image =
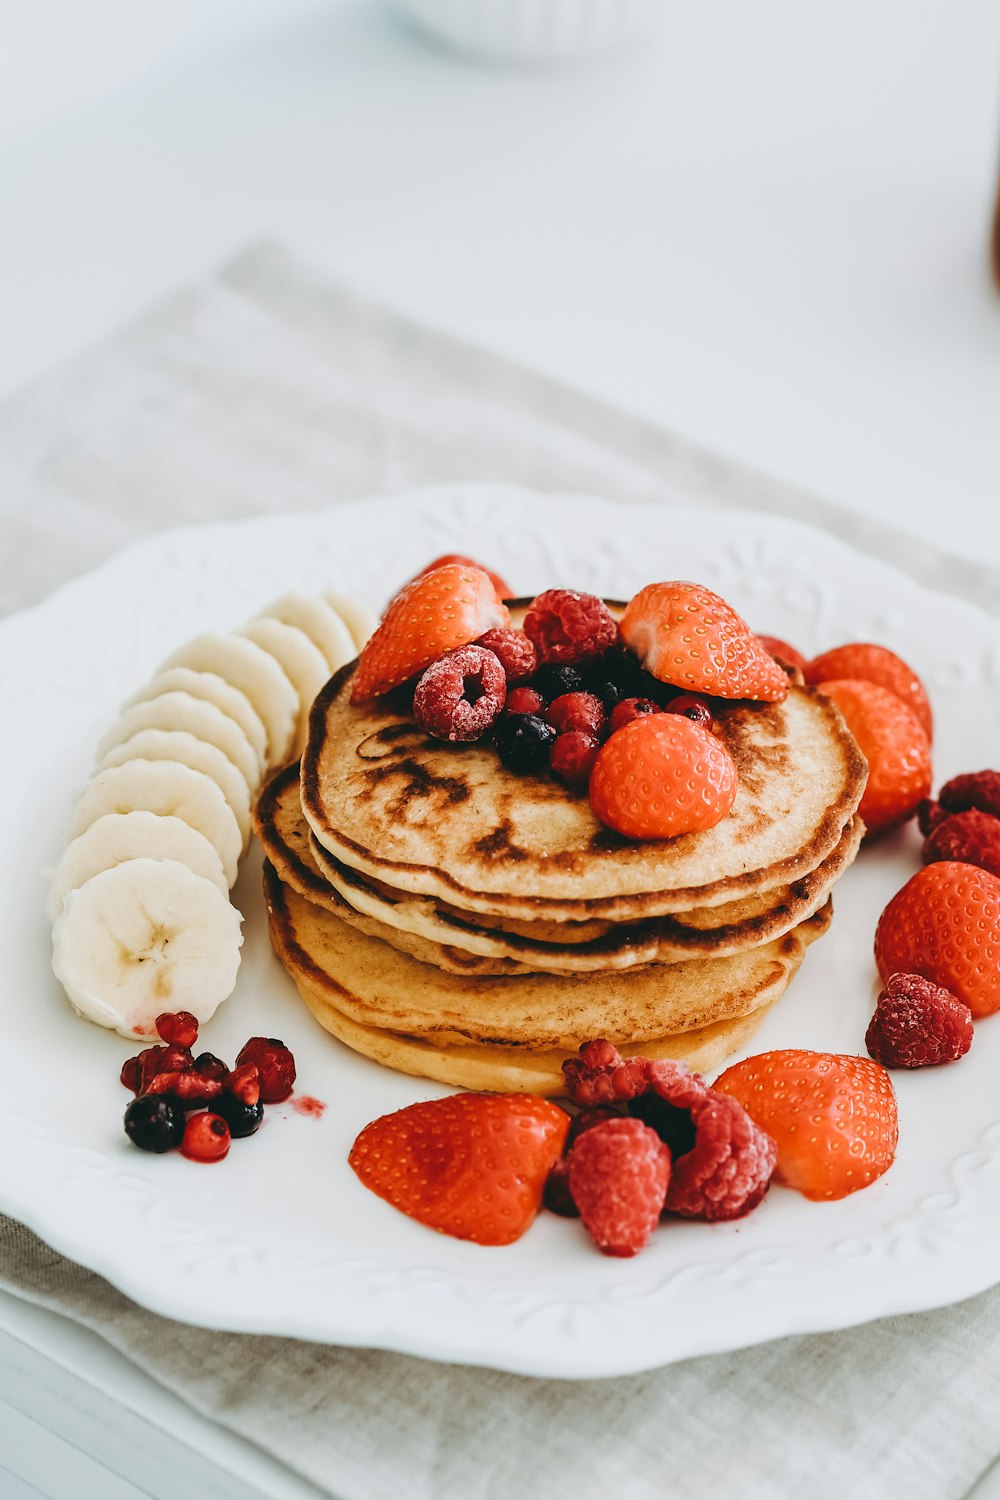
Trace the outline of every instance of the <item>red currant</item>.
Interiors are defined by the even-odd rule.
[[[229,1151],[231,1134],[228,1124],[219,1115],[211,1113],[200,1113],[188,1117],[180,1149],[183,1155],[194,1161],[209,1163],[223,1159]]]

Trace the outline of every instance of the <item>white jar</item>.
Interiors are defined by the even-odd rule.
[[[457,48],[488,57],[517,62],[552,62],[619,47],[650,29],[662,18],[668,0],[396,0],[397,7],[437,38]]]

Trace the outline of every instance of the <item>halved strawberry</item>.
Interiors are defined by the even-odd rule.
[[[742,698],[778,702],[788,695],[788,677],[745,622],[727,602],[706,587],[689,582],[677,581],[647,585],[631,600],[620,622],[620,635],[654,677],[686,691],[731,699]]]
[[[415,1104],[376,1120],[362,1130],[350,1151],[349,1162],[364,1185],[402,1212],[437,1231],[482,1244],[508,1244],[523,1235],[538,1211],[548,1173],[561,1157],[570,1121],[567,1114],[549,1101],[530,1095],[462,1094]]]
[[[447,564],[412,581],[395,596],[361,654],[352,687],[352,702],[364,701],[387,692],[423,670],[446,652],[471,643],[490,629],[509,625],[509,611],[499,600],[489,575],[479,567],[462,564]]]
[[[875,938],[875,957],[880,976],[886,982],[895,972],[918,974],[946,989],[968,1005],[975,1019],[1000,1011],[1000,878],[981,868],[957,861],[943,861],[927,865],[910,879],[887,905],[878,923]]]
[[[757,1124],[773,1138],[778,1148],[776,1178],[813,1200],[839,1199],[868,1185],[887,1170],[894,1158],[898,1136],[897,1108],[891,1080],[886,1069],[873,1059],[787,1048],[759,1054],[728,1068],[712,1087],[735,1098]]]
[[[479,568],[486,572],[494,586],[498,597],[501,601],[515,597],[514,591],[502,576],[473,559],[461,554],[446,554],[434,560],[419,572],[416,577],[422,577],[442,566],[453,564]]]

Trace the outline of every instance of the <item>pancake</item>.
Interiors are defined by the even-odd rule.
[[[585,944],[562,944],[532,940],[530,924],[520,924],[516,935],[482,927],[428,898],[400,898],[335,865],[311,838],[300,807],[297,769],[293,764],[275,774],[261,792],[254,812],[255,827],[267,857],[284,883],[361,931],[379,938],[423,961],[457,974],[569,973],[633,967],[642,963],[675,962],[688,957],[722,955],[772,940],[811,916],[826,901],[830,888],[855,855],[863,831],[859,819],[849,826],[833,854],[814,872],[792,886],[724,906],[631,924],[601,924],[604,936]],[[545,931],[560,931],[548,923]]]
[[[570,1047],[597,1035],[627,1045],[746,1016],[782,994],[810,943],[829,926],[831,904],[783,937],[732,956],[642,967],[631,971],[561,976],[535,974],[500,977],[449,974],[399,951],[375,937],[367,936],[282,883],[269,863],[263,873],[272,944],[297,985],[322,993],[337,1010],[359,1024],[408,1036],[424,1037],[444,1048],[474,1044],[516,1046],[537,1050]]]
[[[712,829],[659,841],[629,841],[596,822],[587,799],[546,776],[516,776],[504,767],[488,743],[454,746],[431,740],[412,722],[404,689],[364,705],[349,703],[354,664],[347,665],[328,683],[314,704],[301,772],[302,809],[318,844],[337,863],[406,896],[426,896],[460,911],[528,922],[627,921],[725,904],[790,885],[817,869],[836,849],[861,800],[867,774],[866,763],[834,703],[819,692],[793,683],[782,704],[716,703],[716,729],[736,761],[740,785],[731,813]]]

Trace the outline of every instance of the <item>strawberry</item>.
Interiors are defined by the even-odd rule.
[[[620,622],[620,634],[653,677],[693,693],[701,692],[729,699],[784,700],[789,689],[787,676],[743,620],[721,597],[702,585],[679,581],[647,585],[631,600]]]
[[[903,700],[915,715],[930,741],[933,735],[933,719],[929,699],[921,680],[908,664],[886,647],[870,643],[851,643],[835,648],[816,657],[804,665],[804,674],[808,684],[815,685],[838,679],[858,679],[874,683],[894,693]]]
[[[768,653],[782,663],[793,666],[804,672],[807,664],[807,659],[798,649],[782,639],[767,635],[759,635],[758,639]]]
[[[415,1104],[377,1119],[362,1130],[350,1151],[349,1162],[363,1184],[396,1208],[439,1232],[487,1245],[509,1244],[520,1237],[531,1224],[540,1206],[547,1176],[562,1154],[570,1122],[568,1115],[549,1101],[530,1095],[462,1094]]]
[[[917,974],[948,990],[967,1005],[976,1019],[1000,1010],[1000,878],[973,865],[955,861],[942,861],[925,866],[893,897],[882,914],[875,934],[875,960],[883,983],[897,972]]]
[[[727,1069],[716,1082],[713,1089],[732,1095],[777,1144],[776,1178],[813,1200],[839,1199],[871,1183],[886,1171],[893,1161],[899,1132],[894,1091],[887,1070],[872,1059],[795,1049],[759,1053]]]
[[[493,627],[507,627],[510,613],[498,599],[488,573],[475,566],[449,563],[412,581],[395,596],[360,656],[352,689],[352,702],[359,702],[384,694],[424,670],[446,652],[471,643]]]
[[[501,601],[515,597],[514,591],[501,576],[484,565],[464,555],[456,554],[446,554],[434,560],[418,573],[416,577],[422,577],[440,567],[453,564],[477,568],[486,573],[493,585],[498,597]]]
[[[627,837],[638,839],[668,838],[713,827],[728,814],[735,800],[739,780],[735,765],[726,746],[703,727],[680,715],[660,713],[637,718],[612,735],[598,753],[590,779],[590,803],[596,818]]]
[[[869,777],[859,811],[869,833],[877,834],[909,818],[929,792],[931,784],[931,750],[927,735],[911,709],[893,692],[866,680],[844,679],[819,683],[819,690],[837,704],[869,765]]]

